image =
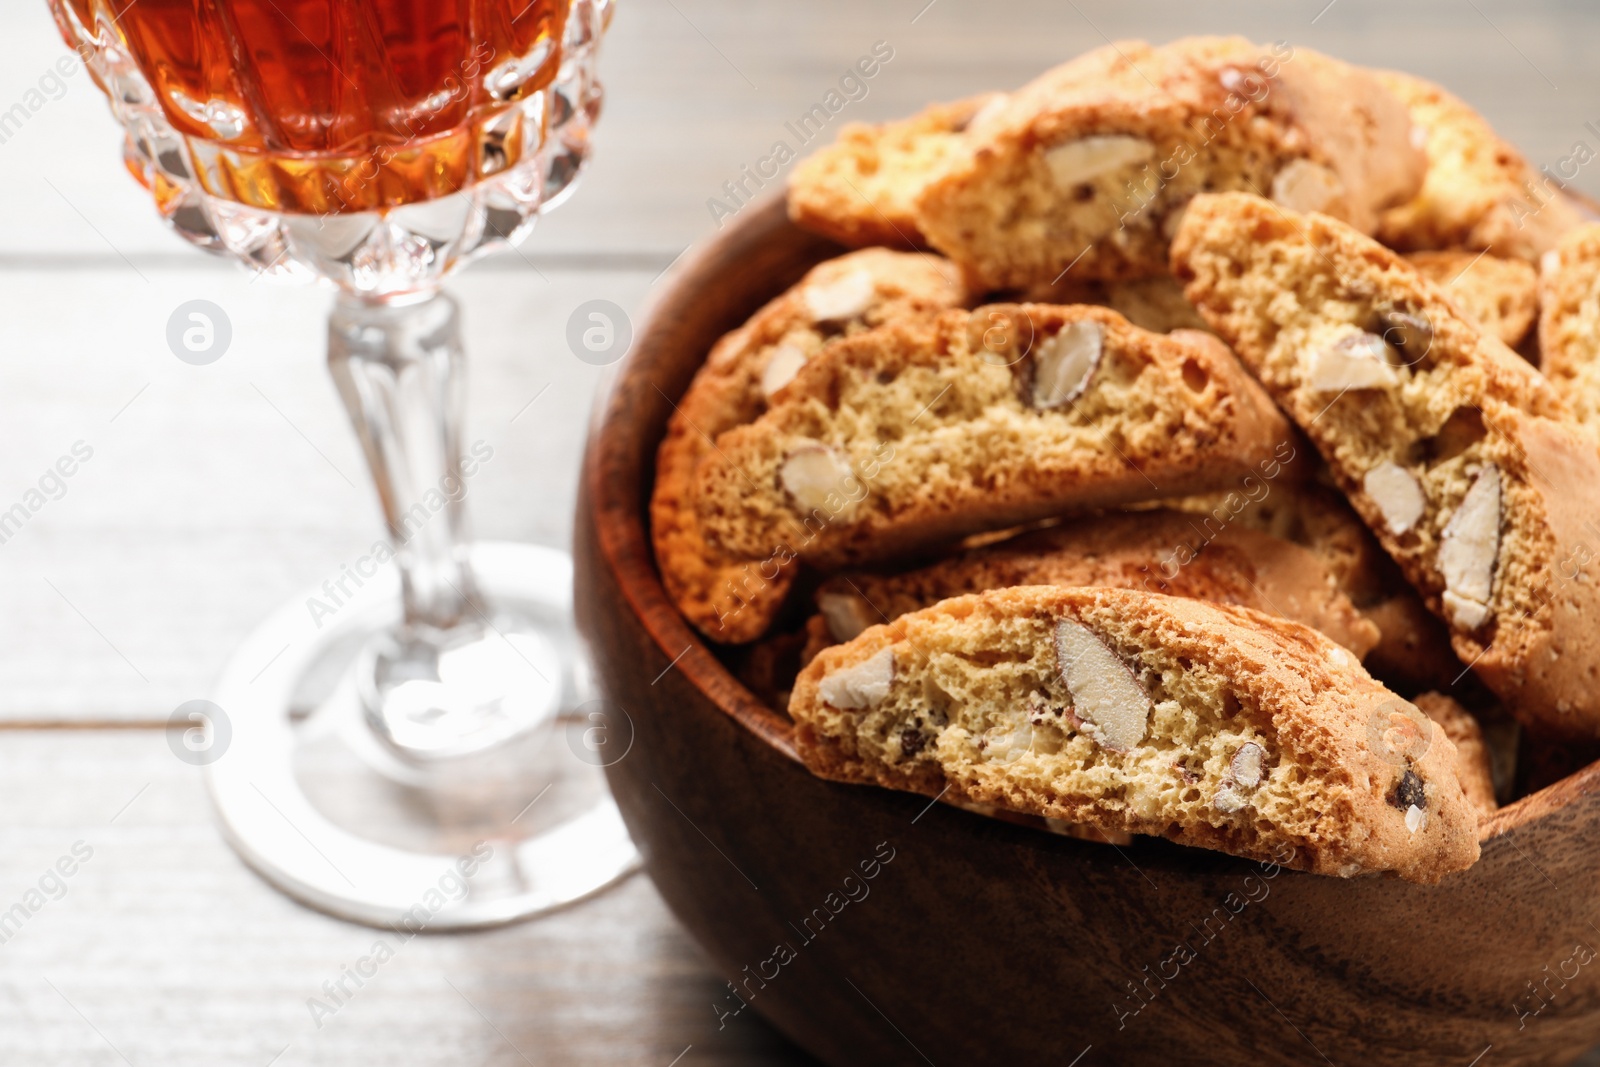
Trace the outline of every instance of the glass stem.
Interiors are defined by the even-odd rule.
[[[437,290],[408,302],[370,302],[340,295],[329,320],[329,368],[360,440],[374,480],[402,581],[405,637],[427,641],[434,632],[449,630],[478,613],[478,597],[467,554],[461,439],[464,392],[464,352],[460,341],[458,305],[451,297]]]

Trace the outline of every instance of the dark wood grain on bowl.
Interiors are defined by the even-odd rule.
[[[576,541],[579,616],[607,694],[632,722],[632,749],[607,771],[613,791],[665,899],[736,988],[707,1018],[737,1027],[742,1001],[829,1064],[1395,1064],[1470,1064],[1537,1064],[1564,1063],[1600,1039],[1600,767],[1591,766],[1503,810],[1486,825],[1481,862],[1435,888],[1378,879],[1330,880],[1149,840],[1123,849],[1038,833],[903,794],[817,781],[798,764],[789,721],[746,691],[673,610],[658,579],[645,524],[655,451],[671,409],[715,339],[837,247],[794,229],[776,199],[748,209],[669,278],[616,383],[585,458]]]

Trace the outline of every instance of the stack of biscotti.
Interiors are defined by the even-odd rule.
[[[1173,265],[1192,302],[1239,354],[1321,453],[1339,487],[1432,610],[1449,625],[1457,655],[1531,728],[1576,737],[1600,734],[1600,641],[1593,626],[1600,608],[1600,555],[1590,549],[1600,490],[1600,450],[1546,377],[1469,318],[1448,295],[1391,251],[1330,218],[1296,214],[1250,195],[1226,194],[1195,199],[1172,247]]]
[[[1475,861],[1479,821],[1512,797],[1517,723],[1538,752],[1556,738],[1600,738],[1600,543],[1600,362],[1600,231],[1460,99],[1411,76],[1369,70],[1287,45],[1198,37],[1160,46],[1121,41],[1068,62],[1020,89],[933,107],[906,121],[854,127],[794,170],[788,203],[793,221],[858,250],[823,263],[718,344],[672,414],[650,512],[666,590],[758,692],[790,712],[805,763],[824,777],[920,792],[964,808],[1110,842],[1145,833],[1244,856],[1284,856],[1304,871],[1434,881]]]

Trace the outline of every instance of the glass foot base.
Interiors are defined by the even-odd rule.
[[[409,931],[473,929],[527,918],[591,895],[637,869],[638,858],[584,736],[591,722],[576,710],[592,696],[570,620],[571,562],[564,553],[529,545],[486,543],[472,546],[471,562],[495,623],[459,666],[529,674],[528,699],[542,710],[495,744],[420,759],[373,730],[358,683],[360,659],[371,655],[372,639],[399,622],[399,579],[390,566],[326,610],[330,598],[319,588],[278,610],[247,638],[225,668],[215,698],[230,737],[213,723],[215,758],[206,766],[210,791],[226,836],[242,857],[267,880],[299,901],[343,919]]]

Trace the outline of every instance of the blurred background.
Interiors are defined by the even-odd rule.
[[[409,941],[328,1018],[307,1006],[371,949],[378,934],[310,913],[265,887],[232,855],[213,827],[197,769],[173,757],[166,726],[176,706],[204,695],[230,652],[267,611],[369,552],[382,531],[366,471],[323,364],[328,293],[264,282],[171,236],[120,163],[120,135],[100,94],[60,40],[42,0],[10,0],[0,11],[0,519],[0,913],[37,890],[45,903],[0,932],[0,1062],[23,1064],[658,1064],[807,1062],[749,1012],[718,1027],[722,982],[673,922],[644,878],[552,918],[499,932]],[[1582,143],[1600,152],[1600,72],[1589,50],[1600,35],[1600,8],[1570,0],[1268,0],[1220,3],[926,0],[713,3],[709,0],[620,0],[601,66],[608,98],[585,185],[520,248],[472,267],[446,286],[463,302],[471,364],[466,439],[494,449],[468,489],[478,537],[566,546],[587,416],[610,372],[574,355],[567,328],[580,304],[599,299],[621,305],[637,330],[663,272],[758,189],[744,173],[781,141],[806,152],[790,127],[875,46],[893,53],[829,126],[903,116],[934,100],[1019,85],[1055,63],[1116,38],[1234,32],[1418,73],[1465,97],[1538,164],[1556,165]],[[232,333],[222,358],[200,367],[175,358],[168,319],[192,299],[220,306]],[[88,851],[72,876],[39,883],[60,857]],[[1574,186],[1600,195],[1600,165],[1583,166]]]

